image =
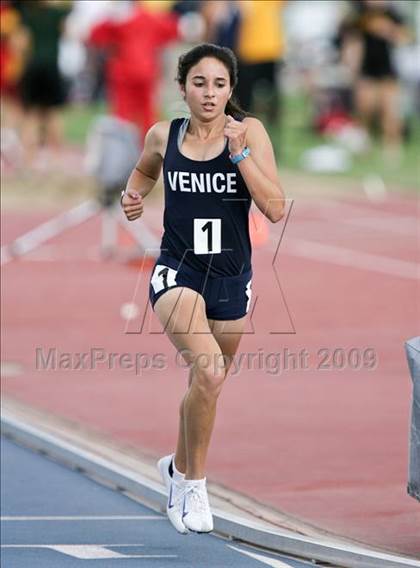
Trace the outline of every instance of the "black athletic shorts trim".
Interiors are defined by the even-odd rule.
[[[150,280],[149,297],[153,309],[156,302],[167,290],[177,287],[188,287],[202,295],[205,301],[207,318],[217,320],[233,320],[241,318],[248,313],[251,301],[252,269],[235,276],[221,277],[211,277],[204,273],[195,269],[167,254],[161,253],[153,268]]]

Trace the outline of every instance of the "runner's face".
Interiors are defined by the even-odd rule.
[[[191,114],[203,121],[209,121],[224,113],[226,104],[232,93],[228,71],[224,64],[217,59],[209,57],[205,57],[199,61],[196,65],[191,68],[187,75],[185,88],[181,88],[191,112]]]

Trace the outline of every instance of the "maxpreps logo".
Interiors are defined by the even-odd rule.
[[[143,370],[158,369],[165,369],[167,365],[164,353],[154,353],[150,354],[141,352],[129,353],[108,352],[104,349],[100,347],[93,347],[85,352],[68,352],[62,351],[56,347],[37,347],[35,353],[36,358],[35,367],[37,371],[93,371],[99,369],[115,370],[114,369],[133,371],[137,374],[141,374]]]

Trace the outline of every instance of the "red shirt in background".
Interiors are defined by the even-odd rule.
[[[107,69],[109,81],[153,81],[158,78],[159,70],[159,56],[162,48],[170,42],[178,39],[178,17],[171,13],[153,13],[139,6],[130,18],[120,22],[106,21],[94,27],[89,38],[89,43],[98,47],[111,47],[111,51]]]
[[[106,48],[110,51],[106,69],[106,79],[107,91],[112,113],[121,118],[136,124],[140,131],[140,137],[143,138],[148,130],[157,120],[156,103],[156,91],[160,70],[160,64],[159,57],[164,46],[178,38],[178,17],[171,13],[151,13],[140,6],[135,9],[134,15],[122,21],[106,21],[97,25],[92,29],[88,43],[93,46]]]

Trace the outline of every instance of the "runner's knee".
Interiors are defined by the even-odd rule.
[[[215,398],[219,395],[226,376],[226,367],[222,354],[214,353],[216,354],[206,354],[196,359],[193,369],[193,384],[207,397]]]

